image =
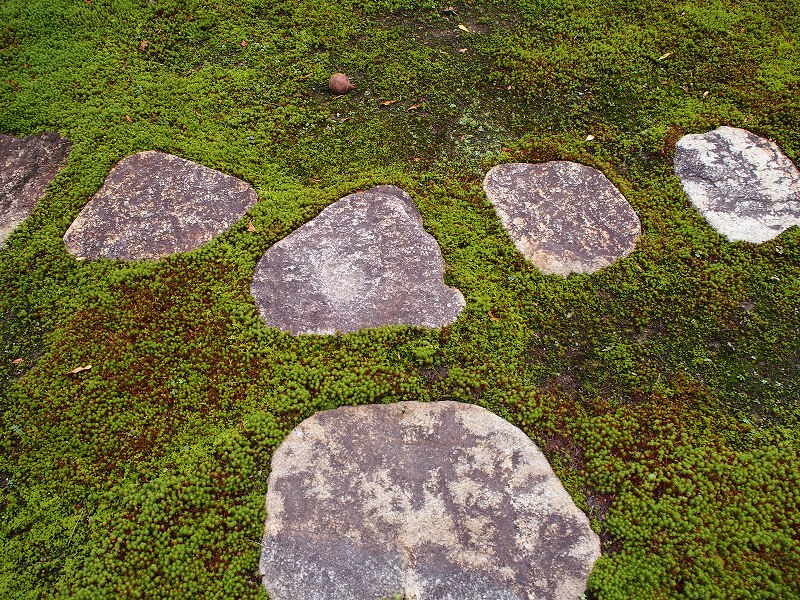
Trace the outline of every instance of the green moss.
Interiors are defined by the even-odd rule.
[[[0,131],[21,135],[56,129],[75,143],[67,165],[0,255],[0,408],[2,412],[0,596],[7,597],[263,597],[257,571],[269,458],[291,428],[318,410],[359,403],[451,399],[480,404],[518,425],[538,443],[603,540],[603,554],[589,582],[592,597],[791,597],[800,594],[798,480],[800,234],[796,228],[761,246],[727,243],[691,208],[670,165],[678,137],[730,123],[775,139],[795,162],[800,156],[797,43],[800,19],[792,1],[699,3],[484,0],[454,5],[455,14],[427,1],[229,3],[113,0],[8,0],[0,5]],[[329,337],[295,337],[263,326],[247,288],[257,260],[265,250],[341,196],[380,183],[395,183],[411,193],[446,259],[445,281],[463,291],[468,305],[456,324],[440,332],[397,327]],[[244,178],[259,191],[259,203],[232,229],[203,248],[157,262],[76,261],[66,253],[60,237],[118,160],[145,148],[170,152]],[[502,161],[577,160],[600,169],[623,191],[641,218],[644,231],[633,255],[592,276],[547,277],[521,259],[480,189],[483,171]],[[348,72],[358,88],[338,99],[325,90],[332,71]],[[93,368],[72,376],[65,372],[88,363]]]

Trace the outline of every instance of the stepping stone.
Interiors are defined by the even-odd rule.
[[[600,550],[599,537],[590,529],[588,517],[576,507],[538,448],[521,430],[481,407],[449,401],[432,403],[402,402],[397,404],[348,407],[317,413],[294,428],[273,455],[266,499],[267,517],[259,570],[271,600],[378,600],[400,596],[417,600],[485,600],[576,599],[585,591],[587,579]]]
[[[597,169],[563,160],[539,164],[514,163],[495,166],[485,176],[483,184],[485,192],[518,250],[545,274],[592,273],[631,253],[641,232],[640,221],[628,202],[615,186]]]
[[[685,135],[676,143],[675,169],[690,200],[713,228],[731,241],[764,242],[774,238],[793,225],[800,225],[800,171],[775,143],[742,129],[724,126],[704,134]]]
[[[48,185],[66,162],[66,158],[71,148],[70,142],[55,133],[36,134],[21,139],[0,134],[0,248],[3,247],[11,232],[31,214],[36,204],[44,194]]]
[[[395,186],[378,186],[367,191],[348,195],[324,209],[317,217],[271,247],[258,262],[250,289],[261,315],[268,325],[296,334],[332,334],[336,332],[353,332],[364,328],[403,324],[437,328],[454,322],[466,303],[458,290],[445,286],[443,281],[444,261],[437,243],[423,228],[420,214],[409,195]]]
[[[125,158],[113,168],[101,188],[84,208],[63,237],[69,252],[80,258],[106,258],[131,260],[160,258],[174,253],[187,251],[197,248],[226,230],[244,215],[257,202],[257,194],[250,185],[234,177],[176,156],[154,151],[144,151]]]

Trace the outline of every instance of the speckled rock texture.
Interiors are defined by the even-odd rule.
[[[195,249],[226,230],[256,204],[257,194],[250,185],[234,177],[178,157],[155,151],[144,151],[125,158],[113,168],[99,191],[84,208],[66,232],[64,239],[68,251],[79,258],[106,258],[132,260],[160,258],[175,253]]]
[[[420,214],[409,195],[395,186],[379,186],[366,191],[348,195],[323,210],[317,217],[271,247],[258,263],[250,289],[261,315],[268,325],[296,334],[331,334],[337,332],[353,332],[364,328],[403,324],[437,328],[454,322],[466,303],[458,290],[446,286],[443,281],[444,261],[436,240],[424,230]]]
[[[481,407],[449,401],[432,403],[402,402],[397,404],[348,407],[317,413],[294,428],[274,454],[267,495],[267,519],[259,567],[271,600],[381,600],[399,594],[410,600],[505,600],[572,599],[580,597],[600,549],[599,537],[590,529],[588,519],[574,504],[540,451],[522,431]]]
[[[677,142],[674,166],[685,191],[693,204],[714,229],[732,241],[764,242],[774,238],[793,225],[800,225],[800,171],[775,143],[742,129],[724,126],[704,134],[686,135]]]
[[[515,245],[522,254],[546,274],[592,273],[631,253],[641,232],[640,221],[631,206],[615,186],[600,172],[593,168],[572,162],[556,161],[538,164],[516,163],[499,165],[491,169],[484,178],[484,190]]]
[[[16,138],[0,134],[0,247],[3,247],[11,232],[25,219],[31,214],[37,202],[44,194],[48,185],[65,163],[71,147],[70,142],[55,133],[44,133],[23,138]]]

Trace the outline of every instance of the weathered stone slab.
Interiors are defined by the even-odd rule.
[[[466,303],[458,290],[445,286],[443,281],[444,261],[437,243],[423,228],[420,214],[409,195],[395,186],[378,186],[367,191],[349,195],[329,206],[314,219],[271,247],[258,263],[250,289],[261,315],[267,324],[295,334],[353,332],[364,328],[403,324],[435,328],[454,322]]]
[[[674,165],[685,191],[693,204],[714,229],[732,241],[764,242],[774,238],[793,225],[800,225],[800,171],[775,143],[742,129],[724,126],[704,134],[686,135],[677,142]]]
[[[43,196],[48,185],[65,163],[71,147],[70,142],[55,133],[36,134],[21,139],[0,134],[0,248],[4,245],[10,234],[20,223],[30,215],[39,199]]]
[[[144,151],[123,159],[111,171],[100,190],[84,208],[66,232],[64,239],[68,251],[79,258],[107,258],[131,260],[160,258],[175,253],[195,249],[226,230],[246,213],[257,202],[257,194],[249,184],[234,177],[176,156],[154,151]]]
[[[590,529],[588,519],[574,504],[540,451],[522,431],[481,407],[453,402],[402,402],[397,404],[348,407],[317,413],[294,428],[274,454],[267,495],[267,517],[260,566],[264,584],[272,600],[379,600],[399,594],[414,600],[490,600],[574,599],[580,597],[600,549],[598,536]]]
[[[632,252],[641,231],[640,221],[630,205],[619,191],[602,173],[591,167],[566,161],[555,161],[539,164],[516,163],[499,165],[491,169],[484,178],[484,190],[518,250],[545,274],[591,273],[609,265]]]

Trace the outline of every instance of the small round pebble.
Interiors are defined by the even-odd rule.
[[[351,90],[355,89],[355,85],[352,84],[347,75],[340,73],[334,73],[329,80],[329,90],[336,94],[346,94]]]

